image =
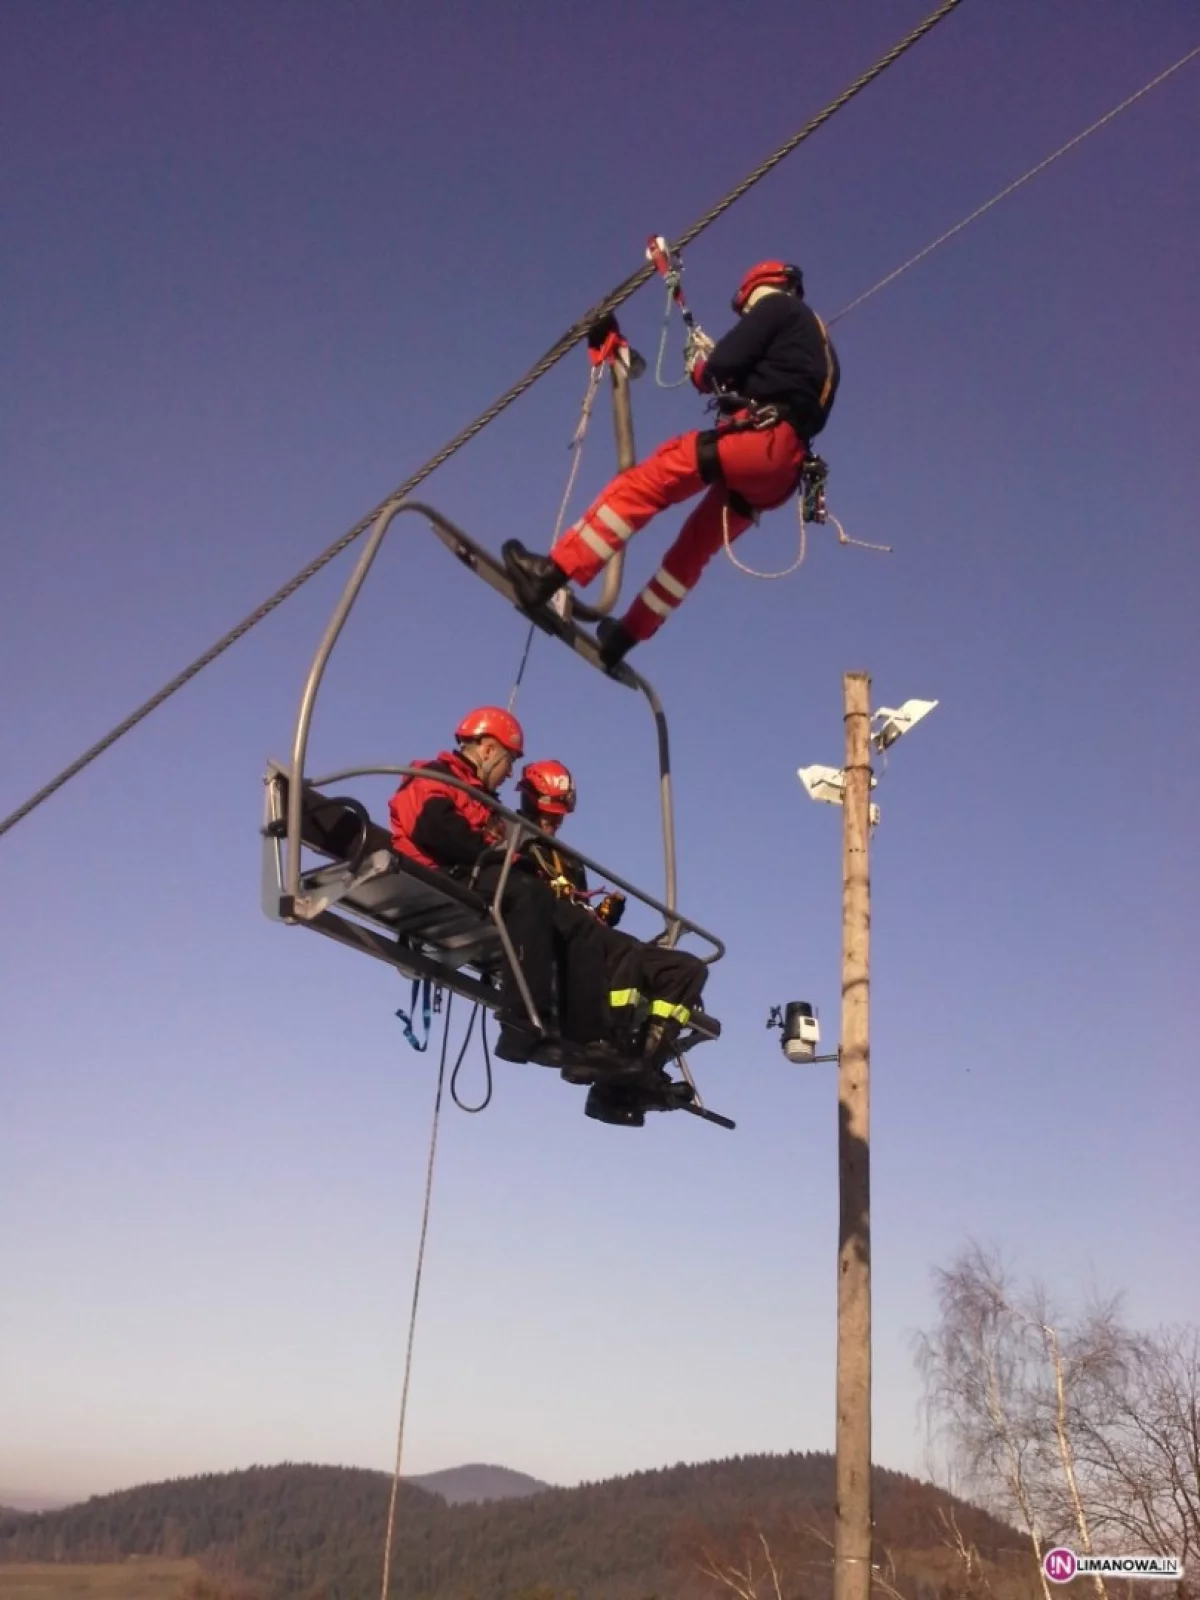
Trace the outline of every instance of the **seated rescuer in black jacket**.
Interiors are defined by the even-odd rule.
[[[604,930],[597,920],[558,898],[528,862],[514,861],[502,904],[502,915],[533,1002],[549,1033],[545,1039],[536,1034],[515,977],[506,965],[502,977],[496,1054],[503,1059],[556,1065],[561,1054],[553,1027],[555,1011],[554,978],[557,963],[562,977],[558,999],[558,1035],[585,1049],[589,1059],[599,1066],[616,1067],[622,1059],[612,1046]],[[488,900],[494,895],[502,867],[502,852],[494,848],[504,826],[481,800],[440,780],[446,774],[494,795],[510,777],[514,761],[524,753],[523,731],[515,716],[491,705],[469,713],[456,728],[457,751],[442,751],[434,761],[410,763],[423,769],[419,778],[405,778],[389,803],[393,848],[401,855],[470,884]]]
[[[564,817],[575,810],[577,795],[571,772],[557,760],[526,764],[519,781],[520,811],[538,825],[544,837],[527,843],[523,851],[558,897],[604,926],[604,941],[609,987],[608,999],[620,1046],[655,1068],[662,1069],[699,1000],[708,975],[707,966],[694,955],[645,942],[614,929],[626,905],[620,893],[590,892],[584,865],[553,842]],[[591,899],[599,899],[594,911],[588,907]]]

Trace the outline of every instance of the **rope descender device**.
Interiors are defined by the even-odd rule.
[[[825,461],[816,454],[806,457],[802,467],[800,485],[802,515],[805,522],[818,525],[826,522],[827,512],[825,492],[829,469]]]

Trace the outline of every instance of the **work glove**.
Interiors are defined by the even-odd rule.
[[[715,342],[699,328],[690,335],[685,347],[684,358],[686,370],[693,384],[702,393],[710,387],[707,375],[707,358],[715,347]]]
[[[611,928],[615,928],[623,916],[626,904],[626,897],[618,891],[611,891],[599,903],[596,909],[596,917],[603,923]]]

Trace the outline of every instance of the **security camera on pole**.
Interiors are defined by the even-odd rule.
[[[838,1061],[840,1218],[839,1223],[837,1333],[836,1502],[833,1600],[869,1600],[871,1585],[871,1342],[869,1164],[869,946],[870,912],[869,842],[880,811],[868,798],[877,781],[871,770],[871,746],[882,753],[937,705],[937,701],[908,700],[898,708],[869,712],[870,678],[865,672],[844,674],[845,766],[840,769],[812,765],[797,772],[810,798],[843,807],[843,944],[841,1042],[835,1055],[815,1055],[820,1032],[814,1009],[807,1001],[790,1002],[783,1017],[776,1007],[768,1025],[781,1027],[783,1051],[790,1061]]]

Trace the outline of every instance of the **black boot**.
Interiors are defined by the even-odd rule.
[[[606,670],[610,671],[621,663],[637,642],[620,621],[605,617],[597,624],[596,633],[601,661]]]
[[[649,1110],[664,1112],[685,1108],[695,1100],[695,1091],[689,1083],[671,1079],[659,1068],[652,1082],[626,1086],[619,1083],[600,1082],[590,1090],[585,1105],[585,1114],[591,1118],[619,1126],[644,1127],[645,1113]]]
[[[675,1052],[675,1046],[682,1030],[679,1021],[673,1018],[651,1017],[646,1029],[642,1053],[643,1062],[649,1067],[661,1070]]]
[[[522,1063],[529,1062],[543,1037],[526,1017],[512,1017],[501,1014],[497,1016],[498,1029],[492,1047],[492,1052],[499,1060]]]
[[[597,1040],[581,1047],[566,1046],[561,1074],[565,1081],[583,1085],[609,1082],[641,1075],[645,1069],[644,1060],[624,1056],[612,1043]]]
[[[501,1011],[496,1018],[498,1030],[491,1048],[497,1059],[519,1063],[533,1062],[541,1065],[558,1066],[562,1058],[562,1042],[555,1034],[538,1032],[524,1011],[517,1013]]]
[[[645,1120],[644,1108],[635,1099],[607,1085],[599,1084],[590,1089],[585,1104],[585,1116],[613,1125],[628,1127],[643,1127]]]
[[[569,581],[567,575],[548,557],[528,551],[520,541],[514,539],[503,542],[501,552],[508,574],[522,606],[529,610],[541,609]]]

